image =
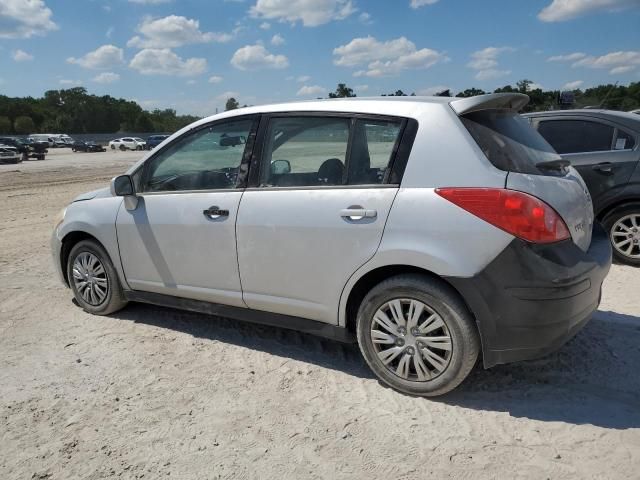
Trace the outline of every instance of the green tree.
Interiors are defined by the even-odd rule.
[[[10,119],[6,116],[0,116],[0,133],[6,134],[11,133],[12,129],[12,124]]]
[[[471,88],[460,92],[455,96],[463,98],[468,97],[487,94],[484,90],[475,88]]]
[[[35,132],[35,125],[31,117],[27,116],[18,116],[14,122],[14,129],[17,134],[29,134]]]
[[[226,111],[238,109],[239,107],[239,103],[235,98],[231,97],[232,98],[227,99],[225,106]]]
[[[140,114],[136,120],[135,125],[135,131],[143,133],[154,132],[154,125],[149,115],[145,111],[145,113]]]
[[[329,98],[345,98],[356,97],[356,94],[354,93],[352,88],[347,87],[345,83],[339,83],[336,88],[335,92],[329,93]]]
[[[526,79],[524,79],[517,82],[516,83],[518,92],[526,94],[529,91],[530,87],[534,82],[530,80]]]
[[[452,95],[449,88],[444,90],[439,92],[435,94],[435,96],[444,97],[451,97]]]

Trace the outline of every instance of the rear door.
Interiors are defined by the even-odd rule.
[[[397,148],[406,120],[394,118],[376,118],[334,114],[296,114],[272,115],[261,122],[259,168],[251,168],[251,188],[247,188],[241,200],[237,223],[238,258],[244,301],[251,308],[302,317],[329,323],[337,323],[337,308],[342,289],[351,275],[375,254],[381,239],[387,216],[399,187],[399,180],[392,172]]]
[[[570,232],[574,243],[585,251],[590,247],[594,216],[591,198],[583,180],[574,168],[561,166],[561,158],[545,140],[530,125],[528,121],[512,110],[493,110],[489,109],[471,112],[461,117],[463,122],[486,156],[496,167],[507,172],[506,188],[528,193],[546,202],[562,217]]]
[[[533,118],[533,124],[541,135],[546,139],[563,158],[569,160],[583,178],[592,196],[597,212],[605,195],[613,189],[626,186],[638,162],[638,152],[634,150],[636,139],[633,133],[611,122],[593,117],[576,115],[572,116]]]

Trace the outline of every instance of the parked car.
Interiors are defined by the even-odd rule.
[[[636,110],[631,110],[629,113],[637,114],[640,115],[640,109],[634,109]]]
[[[5,163],[11,163],[16,164],[22,162],[23,157],[21,153],[17,151],[17,149],[13,147],[8,145],[0,144],[0,162]]]
[[[36,158],[39,160],[45,160],[45,154],[48,152],[47,148],[48,144],[43,142],[36,142],[30,139],[23,139],[15,137],[0,137],[0,143],[6,145],[14,147],[22,156],[23,160],[27,160],[29,157]]]
[[[106,148],[99,144],[93,141],[75,141],[71,147],[73,152],[106,152]]]
[[[113,150],[118,149],[123,151],[128,150],[141,150],[145,149],[145,141],[139,138],[129,137],[122,137],[124,138],[115,139],[109,142],[109,147]]]
[[[161,143],[167,138],[169,138],[169,135],[152,135],[147,138],[146,143],[146,149],[151,150],[156,147]]]
[[[31,134],[28,138],[35,142],[46,142],[49,148],[54,148],[56,144],[56,143],[52,134]]]
[[[604,224],[613,246],[613,253],[619,262],[640,266],[640,117],[631,113],[603,110],[565,110],[526,114],[534,127],[555,149],[566,160],[578,170],[586,183],[593,201],[596,218]]]
[[[305,331],[344,341],[357,340],[367,364],[385,384],[409,394],[431,396],[445,393],[461,384],[482,352],[484,367],[538,357],[558,348],[585,324],[600,302],[602,284],[611,264],[611,248],[605,233],[594,221],[590,197],[579,174],[516,112],[529,100],[522,94],[493,94],[471,98],[423,97],[305,102],[245,108],[209,117],[184,128],[103,189],[79,196],[62,212],[52,235],[52,252],[59,275],[72,290],[78,305],[92,314],[106,315],[124,307],[128,301],[146,302]]]

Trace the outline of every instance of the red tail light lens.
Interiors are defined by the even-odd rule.
[[[533,243],[551,243],[567,239],[570,235],[567,226],[555,210],[541,200],[526,193],[505,189],[483,188],[437,188],[436,193],[449,201],[489,223],[513,235]]]

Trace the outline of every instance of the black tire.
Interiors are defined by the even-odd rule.
[[[40,154],[36,156],[37,160],[45,160],[45,156],[44,154]]]
[[[113,150],[117,149],[116,148],[115,145],[112,144],[111,146],[110,144],[110,148]]]
[[[385,384],[401,392],[418,396],[436,396],[444,394],[456,388],[468,375],[475,365],[480,349],[480,341],[475,321],[458,295],[450,286],[439,280],[417,274],[406,274],[392,277],[375,286],[364,298],[359,309],[357,319],[357,336],[360,349],[367,363],[379,379]],[[426,305],[441,318],[445,325],[451,340],[451,345],[447,366],[436,376],[427,380],[405,379],[390,370],[379,358],[371,336],[371,330],[374,314],[389,301],[400,298],[416,300]]]
[[[128,303],[124,296],[121,284],[116,271],[107,253],[101,245],[92,240],[83,240],[74,245],[70,251],[67,263],[67,277],[75,298],[78,303],[86,312],[98,315],[107,315],[117,311],[125,307]],[[84,253],[88,253],[96,257],[103,266],[106,277],[107,290],[105,298],[98,303],[94,304],[88,302],[79,291],[74,281],[73,266],[76,258]]]
[[[120,145],[120,147],[119,147],[121,151],[125,151],[127,149],[125,145]]]
[[[640,202],[636,202],[623,205],[614,209],[605,216],[602,222],[611,242],[613,255],[614,259],[619,262],[627,265],[640,266],[640,247],[640,243],[637,243],[631,253],[639,256],[635,257],[628,256],[619,251],[615,246],[613,240],[613,229],[617,222],[628,215],[638,215],[640,218]],[[635,232],[629,232],[636,237],[631,239],[632,241],[636,240],[640,242],[640,228]]]

